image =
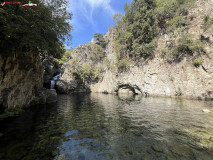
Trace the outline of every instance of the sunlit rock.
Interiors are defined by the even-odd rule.
[[[210,113],[211,111],[207,109],[203,109],[202,111],[206,113]]]

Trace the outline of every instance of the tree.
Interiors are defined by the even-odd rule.
[[[94,38],[96,42],[96,44],[100,45],[103,49],[104,47],[105,49],[106,43],[104,39],[102,34],[100,33],[95,33],[94,36]]]
[[[113,22],[117,24],[122,18],[122,14],[120,13],[116,13],[113,17]]]
[[[60,58],[64,52],[63,42],[67,39],[71,39],[70,31],[72,28],[68,22],[67,11],[59,15],[53,15],[51,7],[46,6],[41,2],[39,0],[35,0],[34,3],[38,4],[38,6],[34,8],[28,7],[24,7],[16,5],[9,5],[6,7],[0,9],[0,49],[2,55],[7,56],[16,52],[29,52],[38,53],[42,51],[46,51],[51,54],[56,58]],[[21,3],[29,3],[25,0]],[[69,21],[71,18],[69,16]]]
[[[148,57],[151,53],[152,55],[152,51],[155,47],[154,41],[153,41],[156,36],[158,32],[157,18],[156,18],[155,14],[155,10],[156,4],[154,0],[134,0],[131,4],[131,6],[130,6],[126,4],[125,7],[126,13],[123,18],[123,24],[127,25],[120,28],[123,30],[121,34],[124,34],[123,39],[121,40],[121,44],[126,47],[131,57],[135,58],[140,57]],[[121,22],[120,24],[117,25],[121,25]],[[118,30],[120,30],[119,27]]]

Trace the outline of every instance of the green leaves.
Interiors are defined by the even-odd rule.
[[[95,32],[94,37],[96,41],[96,44],[100,45],[103,49],[104,47],[105,49],[106,43],[104,39],[102,34],[100,33],[96,33]]]
[[[119,53],[119,57],[121,58],[125,57],[127,52],[134,58],[139,57],[145,57],[144,58],[153,53],[152,50],[153,48],[154,50],[154,46],[152,42],[153,40],[156,36],[158,32],[157,19],[154,12],[156,5],[154,0],[137,0],[133,1],[131,5],[125,5],[126,14],[124,16],[122,20],[120,20],[116,27],[117,31],[115,38],[116,40],[116,47],[118,47],[117,52]]]
[[[95,44],[93,49],[92,49],[91,53],[90,57],[91,55],[92,60],[97,61],[99,61],[104,58],[105,55],[104,50],[101,46]]]
[[[205,52],[204,45],[201,41],[202,40],[193,40],[194,35],[190,34],[183,34],[185,35],[181,35],[181,36],[178,40],[178,41],[177,45],[170,49],[167,55],[167,60],[171,63],[175,61],[178,62],[184,58],[184,57],[189,56],[195,56],[193,57],[199,56],[203,53]]]
[[[63,55],[64,50],[63,45],[63,41],[67,38],[71,38],[70,31],[72,28],[67,20],[67,12],[64,10],[64,14],[58,15],[53,16],[52,12],[52,8],[46,6],[42,3],[37,0],[33,2],[39,5],[34,8],[28,7],[24,7],[12,5],[8,5],[8,6],[0,9],[0,46],[1,54],[4,54],[6,56],[15,52],[27,52],[31,51],[37,54],[42,51],[48,51],[48,53],[53,55],[54,57],[59,58]],[[28,1],[24,1],[21,3],[28,3]]]
[[[83,80],[84,83],[87,82],[95,81],[99,79],[101,75],[101,68],[97,68],[95,69],[90,66],[86,64],[87,65],[79,66],[78,64],[74,64],[74,63],[72,64],[74,69],[72,71],[73,76],[77,79],[79,79]]]
[[[113,17],[113,22],[117,24],[122,18],[122,14],[120,13],[116,13]]]

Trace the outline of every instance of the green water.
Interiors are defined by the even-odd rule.
[[[144,160],[150,159],[157,160],[186,160],[213,160],[213,103],[209,102],[163,98],[147,98],[138,96],[134,97],[126,95],[117,96],[113,95],[93,94],[88,95],[59,95],[57,104],[45,106],[38,106],[26,111],[19,117],[0,122],[0,133],[4,135],[0,137],[0,159],[5,160],[52,160],[109,160]],[[204,113],[201,109],[209,109],[211,113]]]

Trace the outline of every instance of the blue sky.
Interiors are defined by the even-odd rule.
[[[118,12],[123,13],[124,13],[123,7],[125,4],[125,2],[130,3],[133,1],[131,0],[69,0],[69,11],[73,13],[71,24],[74,28],[75,29],[71,32],[72,36],[72,42],[69,42],[73,48],[77,46],[78,45],[90,42],[95,32],[96,33],[101,33],[103,34],[107,32],[108,28],[108,26],[110,26],[114,25],[112,18],[113,15]],[[69,47],[66,48],[70,48],[70,45]]]

